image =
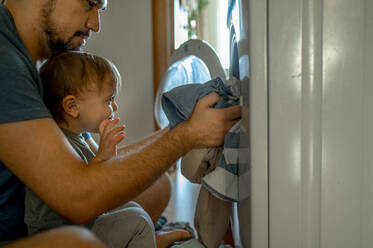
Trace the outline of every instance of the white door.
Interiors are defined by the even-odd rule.
[[[267,182],[258,177],[249,181],[247,176],[251,171],[249,160],[250,160],[249,147],[249,133],[251,124],[256,129],[256,133],[251,135],[251,144],[254,148],[255,155],[251,155],[251,160],[261,161],[256,164],[260,171],[255,173],[267,176],[265,172],[265,166],[261,166],[260,163],[265,163],[267,154],[262,147],[266,147],[266,143],[261,137],[266,134],[267,129],[263,123],[263,118],[267,118],[265,113],[267,100],[262,95],[265,91],[265,86],[262,84],[257,87],[258,94],[249,96],[249,0],[230,0],[228,6],[228,17],[227,23],[230,28],[230,66],[228,74],[226,75],[214,50],[205,42],[198,40],[190,40],[181,45],[173,54],[170,60],[168,69],[158,89],[155,106],[155,117],[159,126],[164,128],[168,123],[167,118],[163,112],[160,99],[162,93],[178,86],[189,83],[202,83],[218,76],[224,78],[233,76],[241,80],[242,110],[241,133],[241,147],[239,156],[240,164],[239,162],[240,179],[238,184],[241,195],[247,195],[248,188],[251,188],[254,196],[258,195],[262,196],[263,187],[259,185]],[[250,198],[234,205],[233,231],[237,247],[250,243],[250,227],[254,222],[251,221],[250,210]],[[249,123],[250,118],[249,109],[250,104],[256,108],[255,119],[256,124]],[[262,203],[257,200],[255,204],[267,215]],[[266,224],[262,227],[258,228],[258,233],[265,234],[261,229],[267,228]],[[251,187],[253,183],[258,186]],[[262,221],[261,217],[257,215],[260,221]],[[258,66],[259,63],[253,66],[254,68]],[[259,227],[259,223],[254,225]]]

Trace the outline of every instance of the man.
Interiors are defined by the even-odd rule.
[[[140,143],[121,149],[118,158],[86,167],[68,143],[42,102],[41,81],[34,65],[59,51],[80,49],[89,37],[91,31],[98,32],[100,28],[100,12],[106,8],[107,0],[6,0],[5,6],[0,6],[0,149],[0,241],[20,238],[25,235],[23,220],[23,190],[25,184],[53,209],[66,218],[77,224],[87,223],[102,213],[122,205],[138,196],[154,183],[168,168],[178,158],[194,148],[218,146],[222,144],[225,134],[240,116],[240,108],[236,106],[226,109],[214,109],[209,107],[219,101],[219,96],[214,93],[207,96],[198,102],[190,119],[180,124],[171,131],[164,129]],[[50,246],[66,246],[60,241],[71,239],[72,244],[68,247],[103,247],[101,243],[84,230],[77,228],[54,230],[13,243],[10,247]],[[110,130],[114,126],[106,125]]]

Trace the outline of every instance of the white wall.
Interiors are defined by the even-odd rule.
[[[121,122],[126,125],[126,140],[121,144],[129,144],[153,132],[153,84],[152,29],[151,0],[132,1],[128,0],[114,0],[108,2],[108,7],[106,11],[102,12],[101,19],[101,30],[98,34],[94,34],[87,44],[86,50],[109,59],[116,65],[123,78],[122,88],[118,100],[119,108],[117,115],[121,118]]]

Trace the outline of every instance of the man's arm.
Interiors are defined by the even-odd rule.
[[[169,127],[167,127],[160,130],[159,130],[148,137],[136,143],[126,146],[118,148],[118,152],[117,150],[119,156],[125,156],[144,147],[145,146],[150,144],[157,140],[161,137],[167,132],[169,131]],[[94,153],[97,154],[99,146],[91,136],[90,136],[84,140],[86,141],[86,142]]]
[[[41,248],[51,248],[49,247],[58,248],[72,247],[75,248],[104,248],[108,247],[88,230],[81,227],[73,226],[66,226],[45,231],[38,233],[38,234],[26,237],[11,243],[5,246],[0,246],[6,248],[30,248],[34,247]]]
[[[217,146],[223,143],[224,136],[240,115],[240,108],[236,106],[228,109],[213,109],[209,107],[220,99],[214,92],[200,100],[197,104],[192,117],[147,146],[124,157],[119,156],[114,159],[89,166],[85,165],[71,147],[54,121],[49,118],[10,123],[0,125],[0,158],[15,175],[51,207],[65,217],[76,223],[86,223],[102,213],[119,206],[129,201],[142,192],[167,170],[169,166],[181,156],[193,148],[211,146]]]
[[[140,150],[156,141],[166,134],[169,130],[169,128],[167,127],[160,130],[159,130],[150,136],[134,144],[129,145],[118,149],[118,155],[121,156],[126,156],[132,153]]]

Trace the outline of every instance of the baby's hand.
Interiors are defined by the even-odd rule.
[[[98,151],[95,158],[102,161],[110,159],[112,157],[117,155],[117,145],[123,140],[125,136],[125,131],[124,133],[125,126],[123,125],[116,127],[114,126],[119,122],[119,118],[117,118],[113,120],[105,120],[101,123],[99,127],[100,137],[100,142]]]

